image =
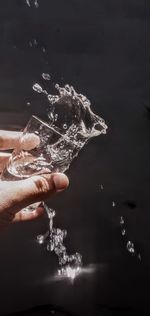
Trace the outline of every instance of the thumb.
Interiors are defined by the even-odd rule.
[[[54,173],[52,174],[40,175],[29,178],[28,179],[11,182],[1,182],[1,186],[3,186],[3,194],[2,198],[3,202],[1,205],[3,205],[3,210],[7,211],[13,215],[22,209],[33,203],[42,201],[54,194],[67,188],[69,183],[69,181],[66,175],[59,173]]]

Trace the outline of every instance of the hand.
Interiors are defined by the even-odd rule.
[[[67,188],[69,183],[68,178],[64,174],[56,173],[52,173],[54,174],[49,174],[37,176],[34,176],[24,180],[14,181],[1,181],[0,184],[0,230],[8,226],[11,222],[30,220],[36,218],[43,213],[43,208],[39,208],[31,213],[25,214],[20,210],[31,204],[45,199],[54,194]],[[0,149],[3,150],[16,148],[19,144],[19,141],[21,134],[20,132],[14,132],[0,131]],[[6,164],[11,154],[5,153],[0,153],[0,170],[2,171]],[[35,145],[35,139],[28,138],[26,141],[25,147],[31,147],[31,141],[32,143],[32,149]]]

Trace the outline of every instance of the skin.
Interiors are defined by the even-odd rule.
[[[24,180],[14,181],[1,181],[0,184],[0,231],[1,231],[8,227],[12,223],[22,221],[32,220],[38,217],[42,214],[44,210],[40,207],[30,214],[25,214],[20,210],[33,203],[39,202],[48,198],[53,195],[66,189],[69,185],[69,181],[66,175],[59,173],[54,173],[52,174],[47,174],[38,176],[34,176]],[[20,137],[22,133],[18,132],[4,131],[0,129],[0,173],[4,169],[10,156],[10,154],[4,152],[4,150],[16,148],[20,146]],[[23,140],[22,147],[27,150],[35,147],[39,142],[38,138],[30,137]]]

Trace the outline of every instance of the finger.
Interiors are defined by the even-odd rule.
[[[36,147],[38,144],[39,146],[39,137],[33,133],[24,135],[23,139],[22,137],[22,143],[21,140],[22,132],[0,130],[0,150],[13,149],[18,147],[19,146],[20,148],[20,144],[22,145],[21,148],[25,150],[29,150]]]
[[[30,150],[38,146],[40,142],[40,138],[36,135],[33,133],[26,133],[28,134],[24,134],[21,138],[20,145],[21,149],[26,150]]]
[[[11,155],[12,154],[6,153],[1,153],[0,151],[0,172],[2,172],[2,171],[5,167],[6,166],[9,159]]]
[[[41,176],[34,176],[25,180],[16,181],[12,182],[7,182],[5,181],[1,182],[1,192],[0,197],[1,203],[0,208],[5,208],[9,213],[11,209],[11,214],[14,214],[31,204],[44,200],[54,194],[58,192],[67,188],[69,183],[68,177],[63,174],[57,173],[52,174],[48,174]]]
[[[15,216],[13,220],[14,224],[15,222],[26,221],[33,220],[41,216],[44,212],[44,208],[40,207],[36,209],[36,210],[29,213],[27,212],[23,212],[21,211],[15,214]]]

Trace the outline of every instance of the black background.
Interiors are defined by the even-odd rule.
[[[33,5],[29,8],[24,0],[2,0],[0,4],[0,127],[18,129],[24,126],[32,113],[42,115],[46,104],[44,98],[32,90],[33,83],[38,82],[53,91],[55,82],[62,84],[69,83],[91,100],[93,110],[104,118],[109,127],[107,135],[92,140],[72,165],[68,174],[70,178],[70,188],[64,193],[51,200],[48,204],[57,209],[56,226],[66,228],[68,232],[66,243],[70,252],[82,252],[85,268],[92,264],[97,268],[92,274],[83,274],[72,284],[68,281],[57,281],[53,278],[57,265],[57,258],[35,243],[36,235],[46,230],[47,224],[46,216],[33,223],[27,223],[14,226],[0,236],[0,315],[23,310],[42,304],[52,304],[60,310],[61,315],[112,315],[127,314],[132,311],[133,316],[140,310],[148,310],[150,298],[150,176],[149,160],[150,148],[150,114],[147,109],[150,103],[150,1],[138,0],[39,0],[39,9]],[[126,243],[129,239],[134,242],[137,252],[141,254],[141,261],[126,250]],[[120,216],[124,215],[127,234],[125,238],[121,236]],[[44,82],[41,77],[42,72],[49,72],[52,77],[51,83]],[[31,102],[31,107],[27,106],[27,102]],[[112,207],[113,200],[117,206]],[[104,190],[99,189],[102,183]],[[31,48],[30,41],[34,44]]]

